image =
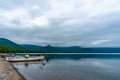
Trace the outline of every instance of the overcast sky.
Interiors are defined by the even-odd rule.
[[[49,45],[58,46],[72,46],[93,47],[97,47],[108,46],[106,47],[115,46],[120,46],[120,0],[0,0],[0,37],[9,39],[19,44],[29,44],[46,45],[51,44]]]

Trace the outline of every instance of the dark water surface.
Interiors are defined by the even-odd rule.
[[[46,54],[47,58],[48,59],[42,62],[38,62],[20,63],[13,63],[13,64],[24,77],[28,80],[120,80],[120,54],[115,55],[113,54],[109,55],[103,54],[102,55],[96,54],[58,54],[60,55],[54,54]]]

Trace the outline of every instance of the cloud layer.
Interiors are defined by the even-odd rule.
[[[76,45],[85,47],[85,46],[89,47],[112,46],[119,46],[120,44],[120,37],[119,39],[120,31],[119,33],[120,27],[120,22],[119,24],[120,18],[120,0],[115,0],[111,1],[107,0],[99,0],[101,1],[95,0],[34,0],[36,1],[30,0],[15,0],[11,1],[7,0],[1,0],[0,3],[0,37],[4,37],[14,41],[20,44],[28,44],[26,43],[41,45],[46,45],[48,44],[58,46],[72,46]]]

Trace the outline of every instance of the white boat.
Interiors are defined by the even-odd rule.
[[[33,61],[40,61],[45,59],[45,56],[41,56],[37,57],[31,57],[27,58],[23,57],[6,57],[6,60],[10,62],[20,62]]]

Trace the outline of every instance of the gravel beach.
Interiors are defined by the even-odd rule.
[[[0,80],[25,80],[24,77],[21,76],[17,70],[13,67],[11,63],[7,62],[5,59],[1,58],[0,59]]]

